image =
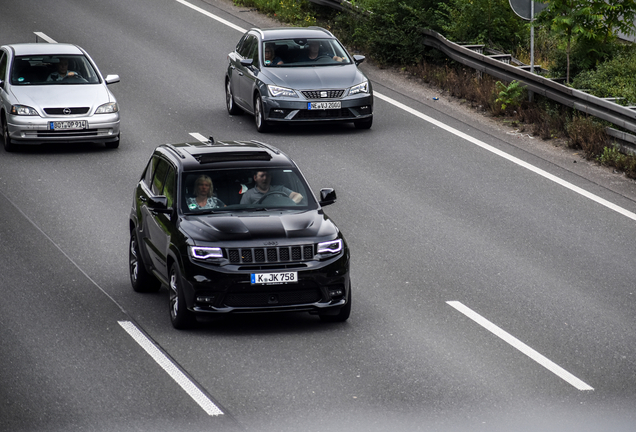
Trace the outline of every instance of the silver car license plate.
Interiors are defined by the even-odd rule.
[[[339,109],[341,108],[341,104],[340,100],[335,102],[314,102],[308,103],[308,109],[311,110],[318,110],[335,109]]]
[[[251,274],[251,284],[278,284],[297,283],[298,279],[297,272],[279,272],[275,273],[257,273]]]
[[[54,121],[50,122],[49,130],[79,130],[87,128],[87,120],[73,120],[71,121]]]

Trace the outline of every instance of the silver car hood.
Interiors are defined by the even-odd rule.
[[[270,78],[272,84],[288,87],[299,90],[310,89],[345,89],[367,80],[365,76],[360,72],[354,64],[347,65],[296,67],[272,67],[264,69],[262,73]]]
[[[95,107],[114,100],[109,90],[102,84],[83,84],[81,85],[53,85],[31,86],[12,86],[11,91],[16,101],[20,104],[29,106],[33,108],[51,108],[56,107],[60,108],[71,107],[91,107],[91,113]]]

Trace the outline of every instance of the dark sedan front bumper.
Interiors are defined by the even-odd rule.
[[[327,121],[345,121],[349,122],[366,119],[373,116],[373,96],[370,94],[363,94],[345,98],[340,100],[327,99],[315,100],[306,100],[295,98],[284,98],[262,97],[265,120],[269,122],[304,122]],[[341,102],[341,107],[338,109],[308,109],[309,104],[313,102],[337,102]]]

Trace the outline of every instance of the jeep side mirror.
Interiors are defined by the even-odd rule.
[[[322,206],[324,206],[332,204],[336,201],[336,193],[334,189],[330,188],[324,188],[320,190],[320,193],[321,199],[319,203]]]
[[[148,197],[148,208],[152,211],[163,213],[167,214],[172,212],[172,208],[168,208],[168,201],[167,197],[161,195],[161,196]]]

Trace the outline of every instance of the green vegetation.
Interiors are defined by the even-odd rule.
[[[496,116],[507,116],[522,132],[527,131],[544,139],[565,138],[571,148],[581,149],[587,158],[623,171],[631,178],[636,178],[636,157],[621,154],[605,132],[607,124],[536,95],[532,103],[527,101],[525,89],[519,82],[502,83],[455,63],[436,50],[423,45],[421,30],[427,28],[439,32],[451,41],[469,44],[484,44],[487,48],[506,52],[529,64],[530,24],[514,14],[507,0],[351,0],[352,10],[340,12],[303,0],[233,0],[235,4],[255,8],[288,24],[302,26],[319,25],[330,30],[352,50],[361,52],[381,67],[398,67],[466,102],[471,106]],[[552,78],[563,77],[576,88],[583,89],[596,96],[621,98],[623,104],[636,105],[636,46],[618,41],[616,33],[634,34],[633,22],[636,17],[636,0],[550,0],[550,6],[538,15],[535,25],[535,63],[549,70]]]

